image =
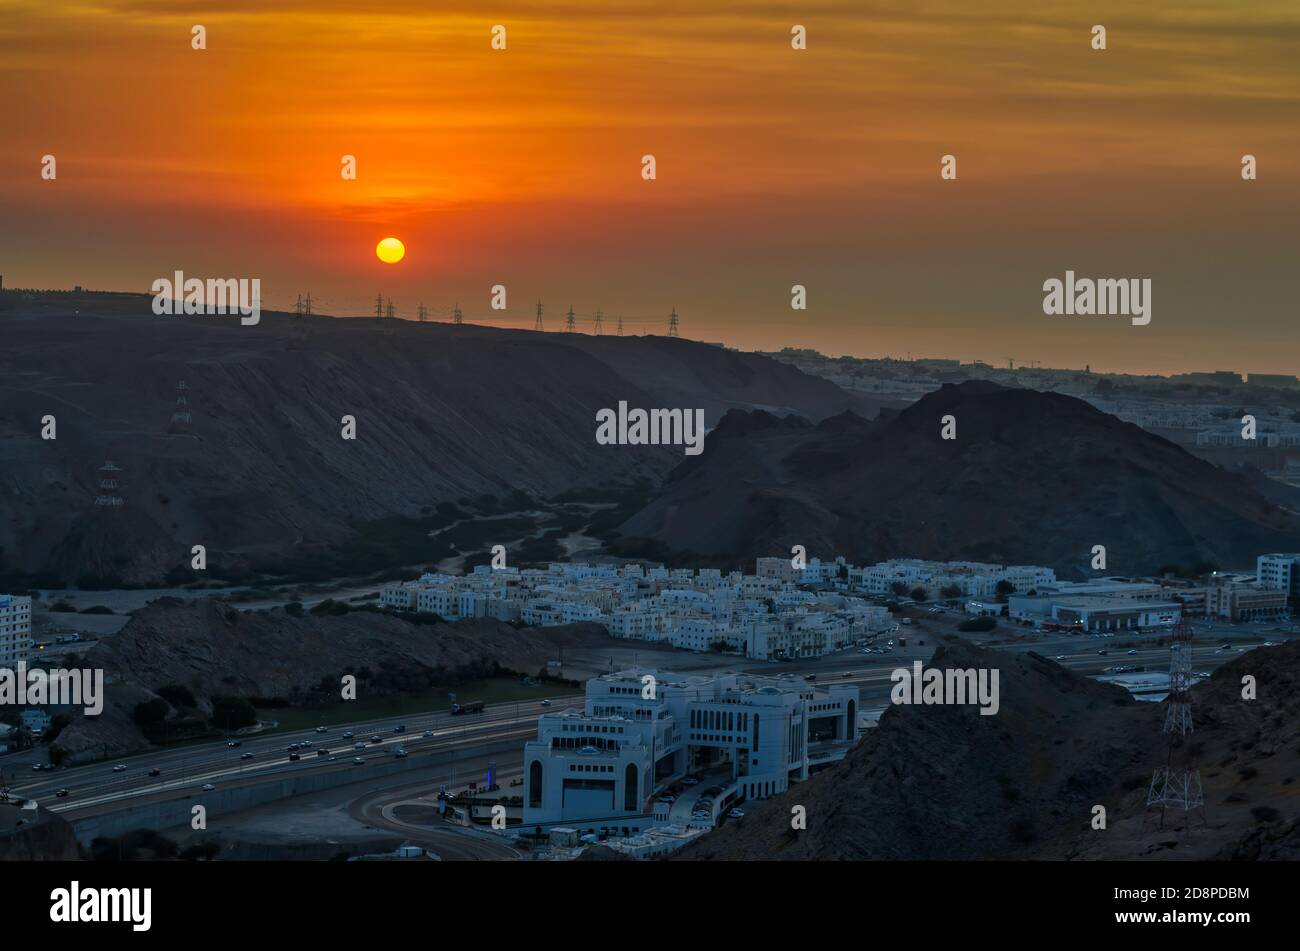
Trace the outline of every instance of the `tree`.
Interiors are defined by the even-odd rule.
[[[910,596],[914,601],[923,602],[927,601],[929,596],[927,591],[924,587],[918,586],[910,591]]]
[[[252,703],[242,697],[234,697],[222,696],[213,698],[213,710],[211,719],[220,729],[231,730],[253,725],[256,721],[256,711]]]
[[[170,711],[170,706],[167,701],[158,696],[153,699],[137,704],[134,709],[133,713],[136,724],[147,734],[164,720]]]
[[[1009,595],[1015,592],[1015,587],[1013,583],[1006,579],[1002,579],[997,582],[996,589],[996,598],[999,603],[1003,603],[1007,602]]]
[[[943,598],[948,599],[959,598],[962,594],[962,590],[960,586],[955,584],[950,584],[942,587],[940,593]]]
[[[906,595],[908,590],[905,582],[899,581],[891,582],[890,589],[894,595],[901,597]]]
[[[992,630],[996,627],[996,619],[987,615],[982,615],[962,621],[958,626],[959,631],[966,632],[980,632]]]

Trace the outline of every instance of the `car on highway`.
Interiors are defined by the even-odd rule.
[[[1127,652],[1128,655],[1135,655],[1137,654],[1137,650],[1135,649],[1129,649]]]
[[[204,783],[201,788],[204,791],[212,791],[216,788],[214,784],[210,783]]]
[[[699,780],[697,777],[687,776],[682,779],[681,781],[683,785],[692,786],[698,784]]]
[[[160,768],[155,767],[148,770],[148,775],[151,777],[156,777],[161,775],[161,771]]]
[[[509,784],[512,787],[520,786],[524,784],[524,780],[523,777],[517,777],[511,780]]]
[[[127,770],[127,764],[118,764],[113,767],[113,772],[122,772]]]
[[[62,788],[56,791],[56,797],[61,798],[67,797],[69,794],[69,790],[66,788]]]
[[[354,757],[352,761],[353,765],[361,765],[365,762],[363,758],[358,756],[359,757]]]
[[[552,701],[548,699],[543,699],[540,703],[541,706],[548,706],[552,705]]]
[[[313,741],[309,740],[303,740],[299,742],[299,747],[304,750],[309,748],[314,745]]]
[[[241,741],[237,740],[231,740],[226,743],[228,748],[236,748],[241,746]]]
[[[397,748],[397,749],[393,751],[394,758],[405,758],[408,754],[406,750],[401,748]]]
[[[322,725],[316,728],[315,732],[319,734],[323,733],[328,732],[328,727]]]
[[[1108,652],[1104,649],[1101,649],[1097,651],[1098,656],[1099,655],[1105,656]]]
[[[422,735],[423,738],[430,738],[434,736],[433,730],[425,730]]]
[[[317,756],[328,756],[330,752],[327,748],[319,748],[316,752]]]
[[[343,739],[351,739],[354,737],[354,733],[350,730],[342,734]]]
[[[301,760],[301,756],[298,752],[290,753],[288,759],[291,761],[297,761]]]
[[[250,752],[244,752],[240,757],[241,760],[249,760],[254,758],[254,755]]]
[[[700,811],[692,812],[692,819],[707,821],[712,817],[708,813]]]
[[[370,743],[375,744],[382,743],[382,737],[377,734],[370,737]]]
[[[1066,655],[1056,655],[1055,660],[1061,660],[1066,659]]]
[[[291,752],[289,753],[296,752],[299,748],[299,744],[295,743],[287,747],[286,748],[286,752]]]
[[[402,724],[394,726],[392,733],[397,734],[401,734],[406,732],[406,726]]]
[[[353,744],[354,750],[363,750],[366,748],[366,744],[362,741],[358,741]]]
[[[844,678],[848,678],[853,676],[853,671],[844,671],[841,676]]]
[[[745,814],[740,808],[734,808],[728,813],[728,817],[734,819],[739,819],[744,818]]]

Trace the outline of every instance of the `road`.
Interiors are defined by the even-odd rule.
[[[323,734],[310,729],[245,737],[237,749],[218,741],[165,748],[114,761],[11,776],[14,794],[34,799],[70,819],[191,795],[206,782],[224,788],[280,779],[289,773],[349,770],[356,755],[369,762],[402,746],[413,760],[451,751],[471,759],[477,750],[507,740],[517,740],[521,749],[525,740],[534,736],[539,714],[582,704],[582,694],[551,698],[549,707],[538,700],[492,704],[482,713],[457,716],[444,712],[393,717],[333,727]],[[861,688],[863,710],[882,709],[889,701],[892,670],[929,657],[938,638],[953,631],[960,615],[913,613],[914,625],[900,630],[909,643],[884,654],[860,654],[855,647],[825,657],[771,665],[736,659],[738,669],[760,675],[815,676],[819,683],[850,683]],[[1157,635],[1120,634],[1110,639],[1081,635],[1035,635],[1023,628],[1002,625],[988,636],[970,635],[976,641],[996,640],[998,648],[1014,652],[1035,651],[1091,677],[1121,663],[1160,671],[1168,667],[1168,648],[1154,645]],[[1229,640],[1244,649],[1264,642],[1260,627],[1205,625],[1193,646],[1194,670],[1209,670],[1238,654],[1219,650]],[[698,655],[656,654],[646,659],[683,672],[705,664],[716,671],[719,658]],[[313,743],[298,762],[290,760],[287,746],[304,741]],[[1290,636],[1269,629],[1267,636],[1278,642]],[[393,727],[404,723],[407,732],[394,734]],[[68,789],[68,797],[55,797],[58,789]],[[355,742],[365,742],[365,750],[353,750]],[[326,757],[315,754],[322,746],[330,752]],[[150,769],[159,769],[160,776],[148,776]]]
[[[536,718],[547,709],[540,700],[491,704],[483,713],[455,716],[445,713],[404,716],[333,727],[323,734],[309,729],[242,738],[239,748],[229,748],[224,741],[180,746],[106,762],[40,772],[16,778],[11,792],[38,801],[68,818],[116,809],[126,800],[150,802],[190,793],[207,783],[238,786],[282,777],[287,773],[352,769],[354,757],[360,756],[368,762],[379,756],[392,756],[395,749],[402,746],[412,758],[450,750],[467,751],[517,736],[521,747],[525,738],[534,735]],[[296,761],[290,760],[287,746],[304,741],[314,744]],[[581,695],[551,698],[556,708],[581,702]],[[315,753],[321,747],[328,749],[334,760]],[[58,799],[55,792],[66,787],[70,795]],[[406,732],[397,735],[392,728],[405,724]],[[353,750],[355,742],[365,742],[365,750]],[[155,767],[161,774],[155,778],[147,774]],[[342,737],[347,731],[355,734],[350,740]],[[252,754],[252,760],[240,759],[243,754]],[[379,743],[370,742],[372,735],[381,738]]]

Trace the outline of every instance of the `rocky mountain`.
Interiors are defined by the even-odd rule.
[[[768,802],[749,804],[745,819],[729,823],[675,857],[682,860],[874,860],[1300,858],[1300,642],[1252,651],[1219,668],[1210,680],[1192,689],[1195,732],[1176,753],[1175,762],[1193,763],[1202,770],[1206,807],[1189,833],[1171,815],[1164,830],[1145,801],[1153,770],[1167,761],[1168,750],[1162,731],[1164,705],[1134,701],[1122,688],[1090,680],[1036,654],[1015,654],[979,648],[955,639],[937,649],[929,666],[1000,669],[1000,712],[982,717],[975,705],[892,706],[845,760]],[[807,829],[794,831],[790,819],[795,804],[806,808]],[[1242,676],[1257,678],[1257,700],[1242,699]],[[1097,804],[1106,808],[1106,829],[1091,827]]]
[[[679,338],[586,336],[403,321],[309,318],[263,312],[259,325],[241,326],[236,317],[155,317],[146,295],[4,293],[0,295],[0,375],[6,396],[0,403],[0,573],[12,586],[53,587],[85,577],[109,584],[154,584],[189,560],[192,545],[205,544],[211,562],[225,567],[279,558],[355,539],[358,524],[393,516],[415,516],[443,502],[490,493],[503,498],[518,490],[543,498],[569,490],[662,476],[683,457],[679,447],[597,445],[595,413],[626,399],[631,407],[702,408],[710,427],[727,410],[742,407],[819,419],[859,405],[834,385],[767,358]],[[344,416],[355,418],[356,439],[342,439]],[[55,438],[41,438],[46,416],[54,417]],[[124,505],[95,505],[99,496],[121,498]],[[118,469],[109,475],[97,471],[109,459]]]
[[[491,675],[497,668],[531,675],[541,673],[559,648],[606,642],[605,628],[591,624],[522,629],[490,620],[420,623],[372,610],[356,610],[349,613],[295,616],[282,609],[243,612],[219,600],[163,598],[137,611],[117,635],[101,640],[85,656],[84,665],[106,671],[105,711],[97,717],[79,717],[59,735],[55,745],[68,757],[147,748],[149,743],[132,716],[137,705],[156,698],[161,687],[180,686],[192,693],[196,712],[211,714],[213,696],[273,698],[294,704],[323,699],[317,692],[324,680],[336,685],[345,673],[358,677],[358,692],[381,693],[427,690],[434,686]]]
[[[969,382],[940,388],[905,409],[867,420],[847,411],[817,423],[759,412],[729,412],[706,442],[703,454],[683,462],[668,475],[661,495],[620,527],[625,537],[649,539],[672,550],[743,559],[786,552],[797,543],[816,555],[846,554],[861,562],[904,556],[1049,565],[1066,577],[1088,575],[1093,545],[1106,546],[1108,571],[1136,573],[1208,563],[1226,566],[1253,565],[1257,553],[1300,547],[1300,516],[1263,495],[1247,478],[1196,458],[1174,444],[1065,395]],[[956,439],[942,439],[943,420],[954,419]]]

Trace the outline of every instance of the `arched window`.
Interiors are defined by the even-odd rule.
[[[543,768],[540,760],[533,760],[529,769],[529,807],[534,808],[541,808],[543,795]]]

